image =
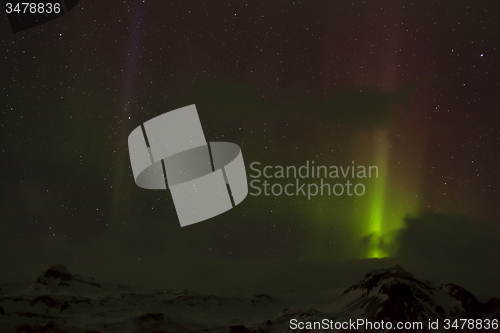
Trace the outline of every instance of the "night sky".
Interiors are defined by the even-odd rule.
[[[13,34],[6,16],[1,14],[1,121],[0,282],[29,281],[56,261],[99,280],[160,286],[201,286],[203,282],[230,279],[235,287],[256,276],[279,276],[280,262],[291,268],[318,262],[334,265],[357,263],[383,267],[395,261],[427,276],[441,278],[499,296],[500,252],[500,172],[500,64],[500,1],[448,1],[413,3],[406,1],[271,1],[265,2],[141,1],[82,1],[79,6],[60,18],[43,25]],[[257,161],[264,165],[303,165],[310,160],[319,165],[378,165],[381,176],[366,181],[366,194],[360,197],[248,196],[239,206],[221,215],[181,229],[169,191],[147,191],[134,185],[126,139],[133,129],[159,114],[195,103],[208,141],[229,141],[241,146],[248,176],[250,163]]]

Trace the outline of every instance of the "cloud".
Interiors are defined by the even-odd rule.
[[[379,125],[391,116],[395,105],[409,106],[410,96],[418,90],[414,84],[409,84],[391,92],[384,92],[374,87],[357,87],[353,86],[341,88],[334,93],[321,99],[301,87],[291,86],[284,90],[285,99],[277,98],[266,100],[252,87],[231,81],[216,81],[198,85],[189,96],[190,101],[196,103],[199,108],[211,114],[221,114],[229,123],[232,119],[243,117],[247,122],[254,118],[258,123],[264,118],[268,120],[281,120],[290,116],[300,115],[310,117],[312,109],[323,121],[329,121],[350,126],[354,128],[367,128]],[[222,117],[216,117],[219,122]],[[249,114],[253,115],[250,120]]]
[[[425,213],[419,217],[406,219],[407,227],[398,234],[398,242],[400,246],[398,260],[413,272],[418,272],[428,279],[445,282],[453,282],[461,285],[472,291],[491,296],[500,294],[498,283],[500,279],[500,269],[498,263],[500,259],[500,228],[489,221],[478,220],[468,217],[429,213]]]
[[[417,218],[406,218],[407,228],[401,231],[399,235],[399,242],[401,245],[399,251],[400,256],[435,262],[469,263],[480,262],[491,262],[499,259],[500,247],[500,230],[492,224],[485,221],[475,220],[471,218],[458,216],[451,216],[440,214],[427,213]]]

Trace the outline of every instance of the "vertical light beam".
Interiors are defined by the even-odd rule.
[[[390,143],[387,137],[387,133],[384,131],[378,131],[375,137],[377,141],[375,144],[375,161],[374,165],[378,167],[378,177],[373,180],[372,190],[370,202],[369,216],[367,230],[365,236],[369,239],[367,258],[381,258],[389,255],[381,248],[384,234],[384,207],[387,178],[387,169],[389,154]]]

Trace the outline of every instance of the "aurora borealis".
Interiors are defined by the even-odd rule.
[[[388,156],[389,150],[387,138],[382,136],[376,144],[376,161],[375,165],[378,165],[382,171],[380,175],[380,179],[375,180],[375,185],[374,183],[371,199],[370,216],[368,219],[368,235],[373,235],[371,241],[368,257],[378,258],[386,256],[388,255],[376,244],[381,241],[384,234],[387,230],[384,224],[385,192],[386,191]]]
[[[393,260],[436,275],[460,271],[469,284],[479,283],[479,276],[500,277],[499,271],[492,268],[500,246],[499,195],[500,136],[499,99],[500,69],[498,61],[500,5],[493,1],[447,1],[423,3],[390,1],[358,2],[315,1],[239,2],[128,1],[83,2],[65,16],[36,28],[13,34],[6,23],[1,29],[1,130],[2,189],[0,235],[0,276],[7,280],[22,279],[57,261],[100,278],[156,284],[217,279],[216,263],[225,267],[254,267],[255,276],[275,275],[274,261],[291,263],[382,262]],[[362,196],[250,196],[229,213],[186,228],[180,228],[169,192],[141,191],[132,179],[126,141],[131,130],[161,113],[195,103],[207,138],[237,143],[241,148],[249,175],[252,161],[267,165],[303,165],[308,160],[324,166],[377,165],[379,177],[363,180],[367,192]],[[233,269],[245,281],[247,268]],[[200,267],[208,267],[206,275],[199,273]]]

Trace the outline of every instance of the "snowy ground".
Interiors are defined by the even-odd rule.
[[[39,276],[35,283],[26,285],[3,285],[0,294],[0,332],[118,332],[122,333],[141,332],[289,332],[292,318],[305,323],[324,320],[343,321],[367,318],[374,321],[378,320],[393,321],[401,320],[426,322],[430,319],[463,318],[478,318],[491,320],[500,318],[500,301],[496,299],[484,299],[480,301],[464,289],[452,284],[435,285],[430,282],[418,280],[399,266],[368,273],[365,278],[347,287],[327,290],[319,294],[306,295],[292,292],[276,294],[257,294],[249,296],[229,294],[203,294],[183,290],[151,291],[125,286],[101,285],[92,278],[72,274],[63,265],[53,265]]]

